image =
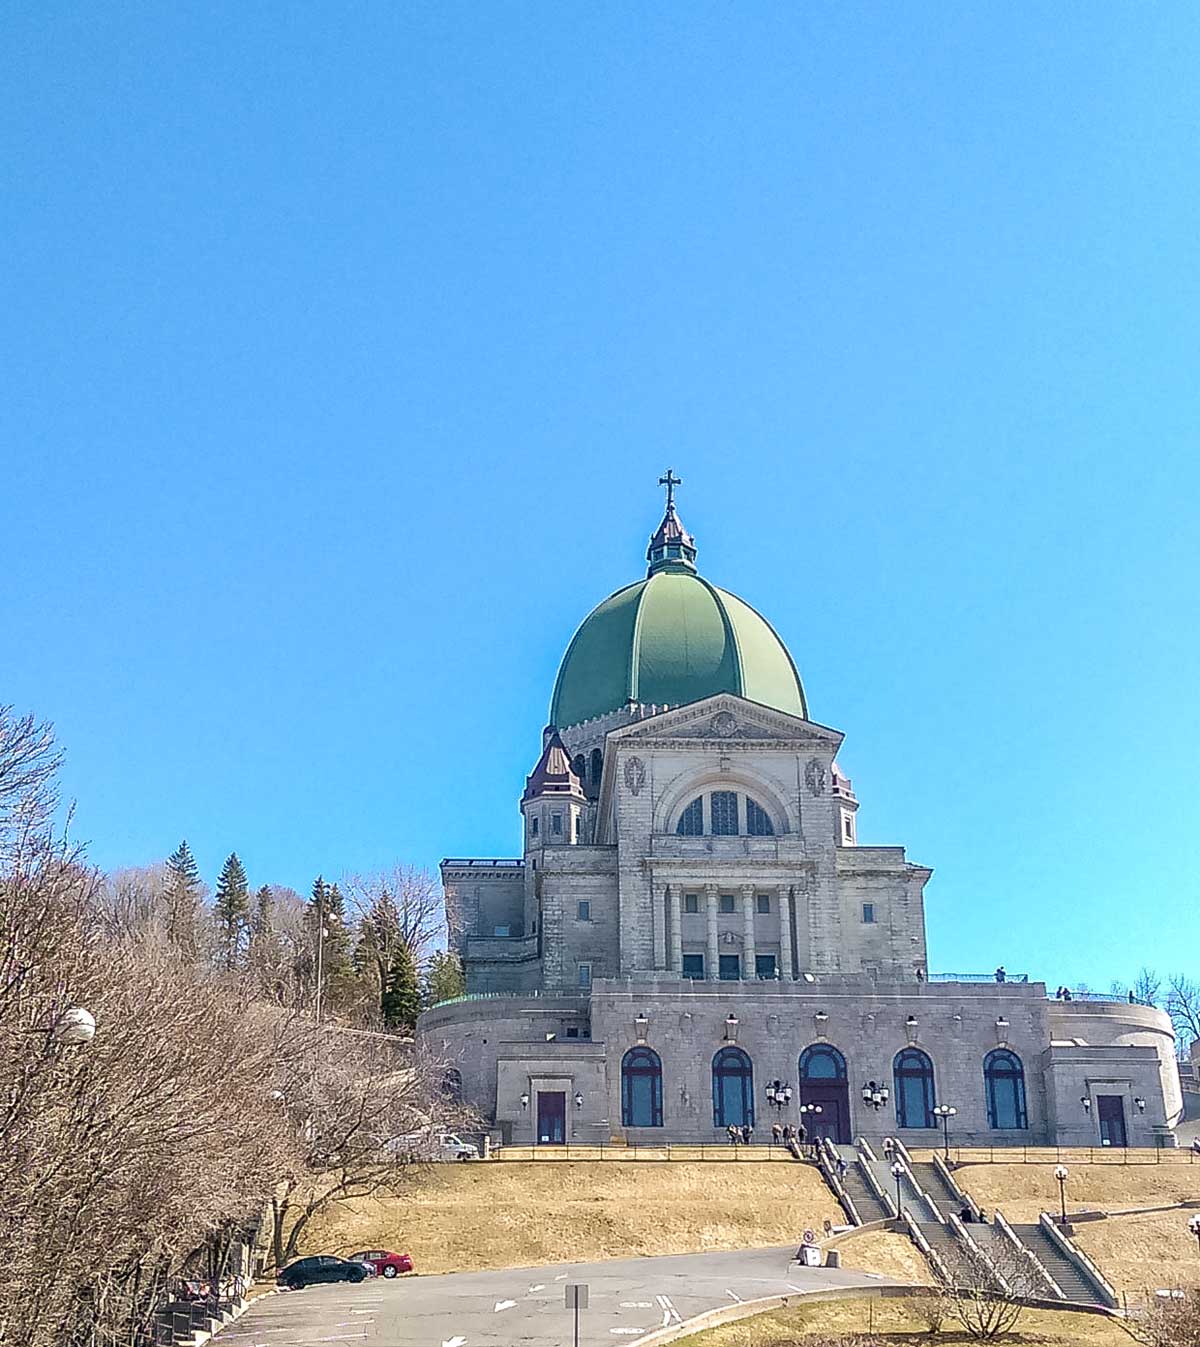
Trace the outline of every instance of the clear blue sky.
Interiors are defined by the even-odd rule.
[[[209,880],[234,848],[254,881],[307,887],[313,876],[452,854],[513,854],[519,791],[536,755],[558,659],[577,622],[606,593],[639,575],[668,462],[685,478],[679,499],[705,574],[762,608],[794,651],[816,720],[844,729],[864,843],[901,843],[936,871],[927,896],[934,969],[1029,969],[1052,982],[1130,978],[1142,962],[1198,972],[1197,453],[1200,317],[1200,14],[1195,5],[106,4],[9,3],[0,16],[0,519],[4,550],[2,699],[53,720],[69,753],[64,783],[98,864],[148,863],[188,837]]]

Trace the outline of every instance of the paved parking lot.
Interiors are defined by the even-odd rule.
[[[359,1285],[335,1284],[264,1297],[218,1336],[221,1347],[312,1347],[329,1344],[399,1347],[571,1347],[574,1316],[564,1308],[565,1286],[579,1281],[589,1285],[590,1307],[580,1315],[580,1343],[585,1347],[626,1343],[633,1345],[646,1333],[719,1306],[771,1295],[788,1295],[832,1288],[878,1286],[884,1279],[852,1270],[799,1268],[790,1262],[790,1248],[662,1257],[387,1280],[373,1278]]]

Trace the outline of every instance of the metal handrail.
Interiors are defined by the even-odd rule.
[[[999,1210],[994,1210],[995,1223],[1017,1252],[1025,1257],[1049,1286],[1057,1297],[1064,1301],[1068,1299],[1062,1289],[1033,1249],[1029,1248],[1019,1237]]]
[[[1082,1269],[1085,1276],[1100,1290],[1102,1298],[1108,1303],[1110,1308],[1116,1307],[1119,1302],[1115,1289],[1092,1260],[1064,1232],[1049,1213],[1041,1212],[1038,1224],[1063,1255]]]

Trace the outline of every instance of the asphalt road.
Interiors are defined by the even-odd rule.
[[[566,1285],[583,1282],[589,1286],[590,1307],[580,1314],[580,1347],[636,1343],[641,1335],[716,1307],[767,1296],[798,1294],[837,1287],[870,1287],[887,1279],[851,1270],[798,1267],[790,1262],[794,1247],[633,1259],[386,1280],[376,1277],[358,1285],[335,1284],[264,1297],[218,1336],[219,1347],[359,1347],[570,1347],[574,1317],[564,1306]]]

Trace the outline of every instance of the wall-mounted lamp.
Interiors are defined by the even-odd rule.
[[[520,1101],[522,1109],[525,1110],[528,1108],[530,1101],[530,1096],[527,1092],[523,1092],[520,1096]]]
[[[817,1011],[813,1017],[815,1029],[818,1036],[823,1036],[828,1019],[827,1013],[823,1011]]]
[[[576,1091],[574,1098],[574,1104],[577,1109],[581,1109],[584,1102],[584,1097],[580,1091]]]
[[[727,1016],[725,1022],[725,1038],[728,1040],[735,1040],[740,1020],[731,1012]]]
[[[1086,1114],[1090,1114],[1092,1103],[1089,1095],[1080,1096],[1080,1102]]]
[[[1146,1100],[1142,1097],[1135,1097],[1133,1101],[1139,1113],[1144,1113],[1146,1108]]]
[[[637,1038],[639,1042],[644,1042],[646,1037],[649,1020],[645,1013],[641,1012],[636,1017],[634,1023]]]
[[[1010,1023],[1004,1016],[998,1016],[995,1022],[998,1042],[1002,1044],[1007,1041],[1007,1037]]]
[[[905,1021],[905,1028],[909,1043],[916,1043],[918,1032],[918,1021],[916,1017],[910,1014]]]
[[[872,1079],[862,1086],[862,1097],[864,1104],[873,1108],[877,1112],[887,1104],[889,1097],[889,1088],[885,1085],[878,1085]]]

